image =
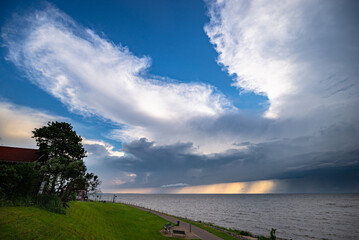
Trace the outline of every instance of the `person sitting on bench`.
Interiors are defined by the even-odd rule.
[[[169,232],[172,227],[173,227],[171,223],[168,223],[164,225],[163,227],[167,233],[168,232]]]

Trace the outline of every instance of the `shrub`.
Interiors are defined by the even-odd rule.
[[[259,235],[258,240],[276,240],[276,234],[275,236],[276,229],[272,228],[270,233],[270,237],[260,236]]]
[[[0,207],[7,206],[14,206],[13,202],[12,201],[7,199],[1,198],[0,201]]]
[[[17,164],[0,164],[0,206],[29,206],[33,205],[33,197],[36,190],[37,174],[33,163],[19,163]]]
[[[37,178],[37,174],[32,163],[21,163],[17,164],[0,164],[0,198],[7,200],[18,202],[24,201],[24,198],[27,199],[31,197],[27,197],[33,195],[35,190],[34,188]]]
[[[272,240],[276,240],[276,234],[275,236],[276,229],[272,228],[270,234],[270,239]]]
[[[39,195],[36,197],[36,201],[37,205],[49,211],[61,214],[65,214],[66,213],[64,207],[63,208],[63,203],[60,198],[60,197],[54,194],[46,194],[44,195]]]
[[[242,230],[239,230],[239,235],[248,236],[253,237],[253,234],[251,232]]]
[[[31,196],[27,195],[23,196],[18,196],[11,199],[12,205],[15,206],[32,206],[33,204],[33,198]]]

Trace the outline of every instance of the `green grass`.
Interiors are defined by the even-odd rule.
[[[82,202],[70,202],[70,207],[66,211],[66,215],[53,213],[37,207],[0,207],[0,239],[4,240],[11,239],[83,239],[122,239],[126,240],[135,239],[170,239],[161,235],[160,231],[167,221],[153,214],[131,207],[116,203]]]
[[[244,236],[248,236],[253,237],[253,234],[251,232],[242,230],[235,229],[222,227],[220,226],[215,225],[211,223],[200,222],[200,224],[210,226],[208,227],[212,227],[224,230],[225,231],[230,232],[237,235]]]

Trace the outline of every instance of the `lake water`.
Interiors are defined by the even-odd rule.
[[[214,194],[206,195],[178,194],[117,194],[116,202],[126,202],[146,207],[173,215],[201,221],[210,222],[223,227],[240,229],[249,231],[257,235],[268,235],[272,227],[277,229],[276,236],[291,239],[305,240],[312,239],[328,239],[332,240],[341,239],[359,239],[359,194],[280,194],[258,195],[218,195]],[[113,194],[103,194],[101,200],[113,200]]]

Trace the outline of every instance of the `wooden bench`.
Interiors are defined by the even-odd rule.
[[[185,231],[181,230],[173,230],[173,232],[172,230],[173,234],[177,234],[186,235]]]

